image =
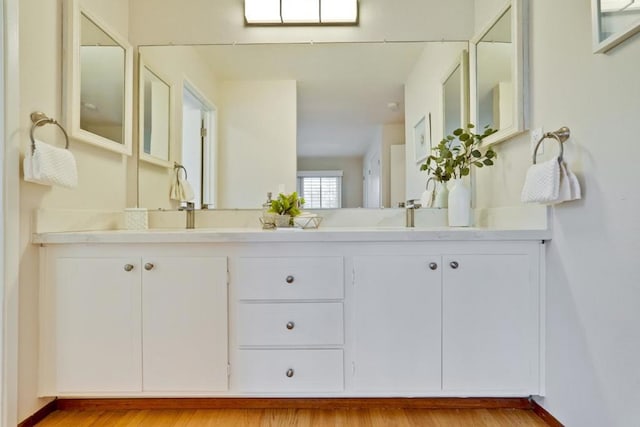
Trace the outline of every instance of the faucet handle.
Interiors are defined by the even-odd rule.
[[[408,209],[417,209],[421,207],[422,206],[418,201],[418,199],[411,199],[406,201],[405,207]]]

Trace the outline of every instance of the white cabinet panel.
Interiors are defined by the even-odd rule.
[[[251,304],[239,304],[238,327],[237,326],[238,344],[242,346],[279,346],[312,345],[340,345],[344,344],[343,321],[343,303],[285,303]]]
[[[537,329],[538,321],[537,310],[538,304],[537,287],[531,279],[531,258],[526,254],[488,254],[484,255],[453,255],[444,257],[443,282],[443,387],[445,391],[522,392],[526,394],[535,389],[535,378],[537,374]]]
[[[441,389],[441,270],[439,257],[391,255],[354,257],[355,274],[354,309],[355,388],[359,391],[384,392],[417,392]]]
[[[248,300],[339,299],[343,299],[343,257],[260,257],[258,258],[239,258],[237,265],[237,294],[239,299]]]
[[[142,376],[140,310],[141,299],[140,278],[141,271],[139,261],[126,258],[60,258],[55,261],[55,305],[56,367],[57,388],[59,392],[132,392],[141,391]]]
[[[148,257],[143,258],[143,334],[144,391],[219,391],[227,389],[227,262],[225,257]]]
[[[344,386],[343,373],[343,351],[339,349],[325,350],[242,350],[238,351],[238,363],[232,367],[232,375],[234,379],[236,390],[244,392],[261,392],[268,393],[291,392],[337,392],[343,390]]]

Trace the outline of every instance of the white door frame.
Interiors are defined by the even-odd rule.
[[[0,350],[0,385],[0,426],[17,426],[18,392],[18,323],[19,235],[19,192],[20,180],[19,171],[20,149],[20,138],[24,135],[20,130],[19,39],[18,16],[19,0],[0,0],[0,18],[2,25],[0,36],[2,63],[0,97],[0,133],[4,141],[4,147],[0,152],[0,196],[3,206],[0,226],[4,244],[0,250],[0,325],[1,329]]]

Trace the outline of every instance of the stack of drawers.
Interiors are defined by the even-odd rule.
[[[343,259],[339,257],[279,257],[273,258],[238,258],[236,297],[236,331],[237,355],[232,374],[234,388],[242,392],[270,392],[277,393],[300,392],[338,392],[344,389],[343,373],[344,315],[343,309],[344,287]]]

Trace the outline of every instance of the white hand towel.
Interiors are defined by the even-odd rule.
[[[560,189],[560,163],[557,157],[545,162],[532,165],[528,170],[521,195],[521,201],[527,203],[532,203],[536,202],[543,203],[552,203],[558,200]]]
[[[564,181],[561,181],[561,186],[565,186],[569,189],[563,192],[568,193],[568,197],[563,201],[569,201],[581,199],[581,190],[579,182],[576,176],[568,167],[564,161],[561,165],[561,170],[563,173],[563,177]]]
[[[191,201],[195,196],[192,187],[188,181],[180,175],[180,170],[177,170],[176,177],[170,191],[170,198],[177,201],[184,202]]]
[[[420,202],[422,207],[425,208],[432,208],[435,197],[434,190],[425,190],[422,194],[420,198]]]
[[[23,164],[25,181],[36,183],[43,185],[56,185],[68,188],[76,188],[78,183],[77,168],[74,156],[69,150],[55,147],[35,139],[35,149],[32,153],[31,145],[28,149]]]

